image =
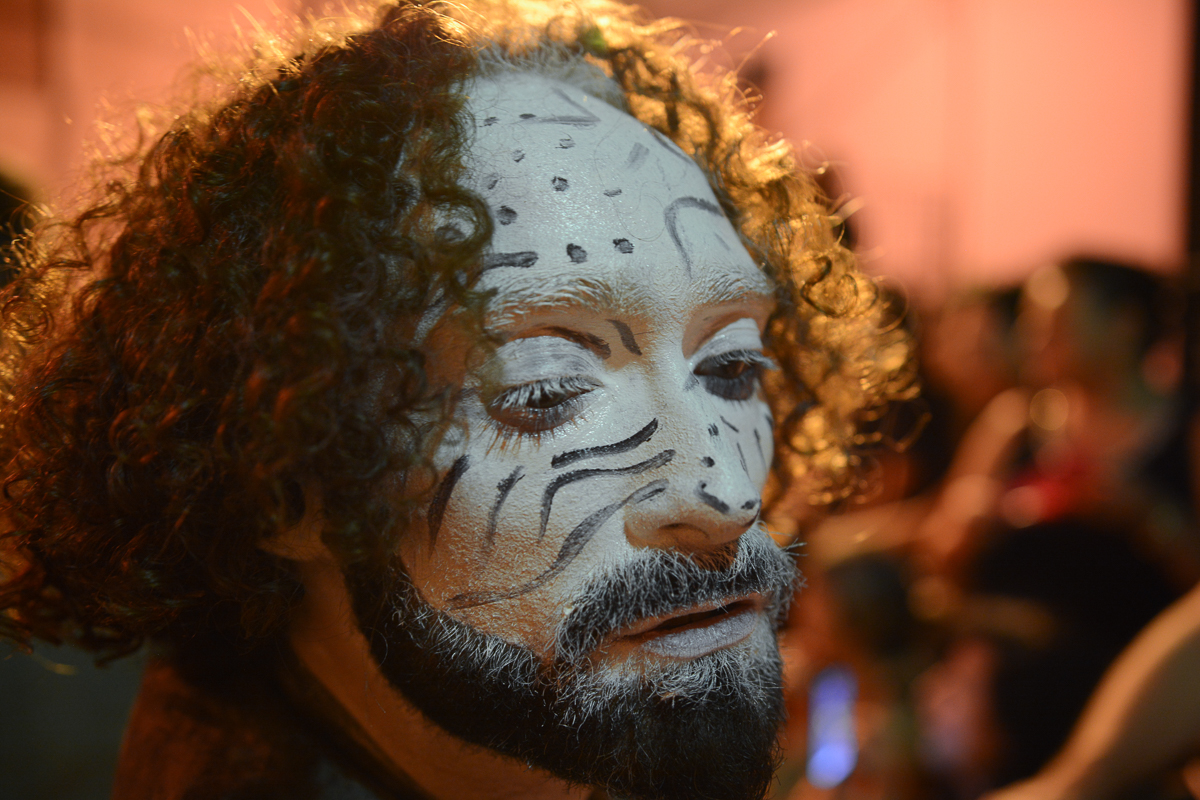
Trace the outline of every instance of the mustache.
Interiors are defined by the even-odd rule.
[[[613,633],[646,619],[688,610],[700,604],[719,603],[727,599],[757,593],[765,597],[768,616],[776,626],[781,624],[792,595],[801,582],[793,551],[776,546],[759,521],[735,542],[720,551],[702,556],[684,554],[669,550],[645,549],[636,559],[617,566],[593,580],[577,595],[556,631],[554,661],[563,666],[577,665],[585,660]]]

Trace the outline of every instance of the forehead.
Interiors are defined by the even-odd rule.
[[[703,172],[682,150],[656,131],[600,99],[566,83],[530,73],[510,73],[475,81],[468,90],[467,110],[474,117],[475,131],[468,155],[469,187],[485,198],[496,224],[489,253],[485,257],[484,287],[523,295],[545,293],[574,284],[600,282],[609,294],[642,294],[653,286],[678,290],[696,283],[708,290],[721,283],[728,292],[768,293],[769,284],[741,244],[737,233],[722,213]]]

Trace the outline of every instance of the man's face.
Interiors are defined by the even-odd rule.
[[[474,83],[468,106],[478,125],[470,159],[471,187],[487,201],[496,224],[482,288],[495,290],[487,323],[503,342],[488,363],[467,379],[459,411],[467,433],[439,454],[444,477],[426,516],[430,531],[407,538],[403,560],[426,601],[465,622],[550,657],[556,631],[582,583],[648,548],[666,548],[704,557],[732,546],[756,521],[772,452],[772,420],[756,379],[766,364],[759,332],[771,307],[770,285],[746,252],[695,164],[675,147],[614,107],[565,84],[523,74]],[[679,659],[681,653],[731,645],[763,627],[757,598],[747,598],[728,634],[631,635],[607,641],[603,659]],[[434,351],[433,364],[453,364],[460,353]]]
[[[441,476],[420,529],[409,532],[400,551],[403,588],[389,587],[392,618],[372,639],[385,674],[424,712],[452,733],[531,761],[579,781],[606,783],[630,794],[695,796],[701,782],[722,797],[758,796],[750,761],[768,776],[779,703],[776,625],[795,571],[758,522],[763,487],[772,457],[772,421],[757,378],[771,363],[762,353],[761,331],[772,306],[770,284],[750,258],[696,165],[674,145],[619,110],[569,85],[527,73],[474,82],[467,107],[477,123],[469,160],[469,187],[485,200],[496,223],[481,286],[494,291],[485,322],[500,343],[485,365],[468,372],[451,323],[439,326],[430,343],[434,376],[463,383],[457,415],[462,428],[436,454]],[[606,777],[586,771],[607,758]],[[549,754],[569,741],[575,753]],[[723,779],[741,788],[714,789]]]

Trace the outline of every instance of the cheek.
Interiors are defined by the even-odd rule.
[[[531,476],[522,461],[470,449],[443,476],[424,515],[425,522],[405,541],[404,558],[427,601],[439,607],[448,607],[457,595],[478,589],[480,581],[519,571],[521,563],[514,555],[519,552],[537,552],[537,491],[533,484],[545,484],[545,478],[536,472]]]
[[[425,517],[437,519],[438,494],[446,498],[435,538],[423,524],[402,545],[403,560],[426,601],[479,630],[541,652],[549,652],[560,611],[578,582],[570,576],[593,569],[605,548],[586,548],[579,558],[564,565],[563,575],[551,571],[561,556],[562,526],[574,524],[594,497],[576,497],[566,490],[554,503],[555,514],[544,537],[540,533],[548,487],[554,477],[547,465],[552,455],[536,447],[500,452],[482,446],[468,449],[465,467],[454,481],[454,466],[445,473]],[[556,580],[543,580],[552,573]]]

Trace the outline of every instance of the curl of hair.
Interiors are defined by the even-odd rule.
[[[395,3],[335,26],[308,27],[287,44],[258,50],[254,61],[220,99],[194,107],[127,158],[108,163],[95,196],[81,212],[43,224],[3,302],[4,331],[0,420],[6,564],[0,590],[0,635],[74,642],[109,657],[130,651],[149,638],[179,640],[202,628],[249,641],[278,631],[302,592],[290,564],[261,545],[317,508],[325,542],[343,564],[385,563],[418,500],[405,483],[428,484],[429,454],[449,423],[450,401],[427,384],[415,328],[435,301],[464,307],[480,326],[485,298],[472,289],[492,224],[482,200],[463,188],[463,83],[501,62],[570,76],[576,63],[610,75],[630,113],[670,137],[699,163],[750,251],[778,285],[778,307],[767,325],[767,346],[781,366],[766,386],[777,420],[776,492],[800,479],[816,499],[830,501],[854,490],[860,423],[913,390],[908,341],[833,233],[833,223],[812,179],[797,172],[790,150],[752,125],[732,75],[696,78],[686,54],[696,43],[675,23],[640,24],[631,10],[605,0],[572,3],[480,0],[471,4]],[[466,236],[449,240],[433,228],[448,212],[471,225]]]

